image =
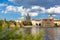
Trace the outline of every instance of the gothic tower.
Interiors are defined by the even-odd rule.
[[[52,13],[50,13],[50,19],[53,19]]]
[[[50,22],[52,23],[50,23],[53,28],[54,26],[54,20],[51,12],[50,15]]]
[[[26,22],[30,22],[31,20],[30,21],[30,17],[29,13],[27,13],[26,20]]]

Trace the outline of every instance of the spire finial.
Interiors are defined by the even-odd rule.
[[[52,13],[50,13],[50,19],[53,19]]]
[[[50,13],[50,16],[52,16],[52,13]]]

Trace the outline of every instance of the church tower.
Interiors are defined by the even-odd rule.
[[[50,13],[50,19],[53,19],[52,13]]]
[[[50,15],[50,21],[51,27],[54,27],[54,20],[51,12]]]
[[[27,13],[26,20],[26,22],[30,22],[31,20],[30,21],[30,17],[29,13]]]

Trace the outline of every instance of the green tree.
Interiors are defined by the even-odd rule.
[[[10,20],[9,22],[16,22],[14,20]]]
[[[55,23],[55,27],[58,27],[58,25],[59,24]]]
[[[7,33],[2,35],[4,35],[4,37],[0,38],[2,40],[9,40],[15,38],[13,36],[15,33],[17,29],[18,31],[18,28],[16,27],[14,28],[9,28]],[[7,31],[6,29],[5,32]]]
[[[0,36],[2,32],[2,28],[3,20],[0,20]]]
[[[36,39],[37,40],[43,40],[44,32],[44,30],[42,28],[39,34],[37,34]]]
[[[27,26],[28,24],[28,26],[33,24],[31,23],[33,22],[25,22],[27,21],[23,22],[23,25]]]

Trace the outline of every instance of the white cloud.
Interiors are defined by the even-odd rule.
[[[51,13],[60,13],[60,6],[56,6],[58,7],[52,7],[46,10],[46,12]]]
[[[22,13],[21,14],[21,16],[24,16],[26,14],[26,10],[22,7],[24,6],[19,6],[21,7],[16,7],[18,8],[18,12]]]
[[[45,11],[45,8],[43,7],[37,6],[33,6],[30,8],[25,8],[22,6],[16,6],[8,5],[7,7],[6,5],[6,10],[5,11],[1,11],[6,14],[6,13],[13,12],[20,12],[21,16],[27,15],[27,13],[30,13],[30,16],[37,16],[39,12],[40,11],[36,12],[38,11],[30,12],[30,11],[34,9],[37,10],[35,9],[39,10],[39,9],[43,11],[41,12]]]
[[[46,9],[44,7],[38,6],[32,6],[32,8],[30,9],[40,10],[40,12],[45,13]]]
[[[32,6],[31,10],[32,9],[33,9],[37,10],[35,9],[39,10],[40,9],[41,10],[40,13],[60,13],[60,6],[57,6],[51,7],[47,9],[43,8],[45,7],[36,6]]]
[[[27,15],[27,13],[31,10],[28,8],[24,8],[23,6],[17,7],[19,6],[7,6],[5,12],[5,13],[12,12],[20,12],[21,14],[21,16]]]
[[[30,15],[31,16],[37,16],[39,14],[36,12],[29,12],[33,9],[29,8],[25,8],[22,6],[17,8],[19,9],[18,10],[21,14],[21,16],[27,15],[28,12]]]
[[[9,12],[17,12],[17,8],[13,6],[7,6],[5,11],[4,12],[5,14]]]
[[[40,6],[32,6],[32,9],[40,9]]]
[[[36,6],[32,6],[32,9],[38,9],[45,10],[45,8],[44,7]]]
[[[17,11],[17,7],[13,6],[7,6],[6,10],[8,11],[12,11],[16,12]]]
[[[9,11],[16,12],[20,12],[21,16],[27,15],[28,12],[30,15],[31,16],[38,16],[39,13],[60,13],[60,6],[54,7],[48,8],[50,9],[46,9],[43,7],[37,6],[33,6],[30,8],[25,8],[22,6],[7,6],[5,12],[6,13],[11,12]],[[32,9],[36,10],[38,10],[33,12],[30,10],[34,10]]]
[[[30,14],[29,12],[30,16],[38,16],[38,13],[36,12],[30,12]]]
[[[29,11],[33,9],[27,8],[23,8],[23,6],[19,7],[18,6],[18,10],[21,14],[21,16],[27,15],[28,12],[30,14],[30,16],[37,16],[39,14],[36,12],[29,12]]]
[[[7,4],[1,3],[0,2],[0,6],[7,6]]]

